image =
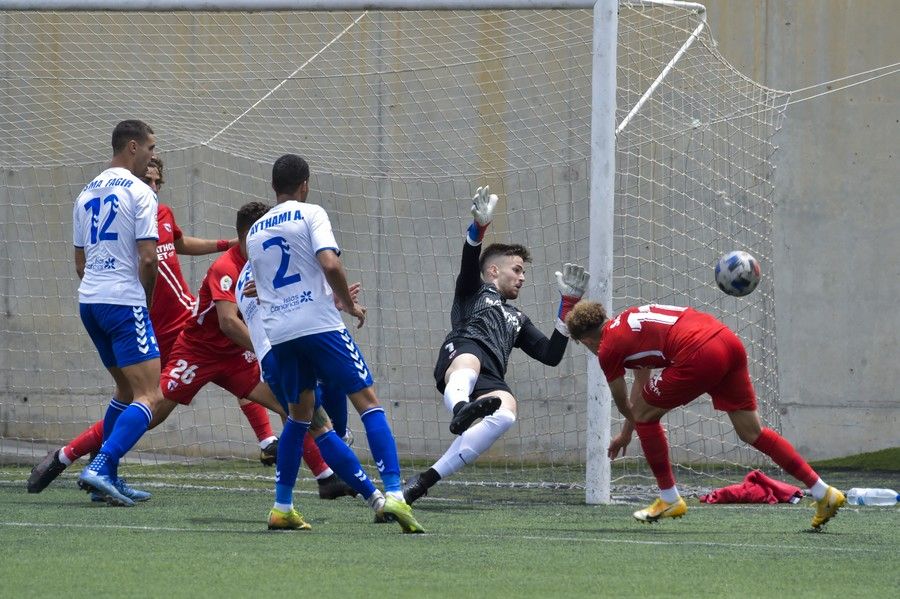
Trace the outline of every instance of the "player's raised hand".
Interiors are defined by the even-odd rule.
[[[556,328],[562,334],[568,336],[568,330],[565,324],[566,316],[582,297],[586,291],[590,275],[582,266],[571,263],[566,263],[561,271],[555,273],[561,297]]]
[[[560,293],[564,297],[574,298],[576,302],[581,299],[585,292],[589,281],[590,275],[582,266],[571,263],[566,263],[563,268],[563,272],[557,271],[555,273]]]
[[[485,231],[492,221],[494,210],[499,200],[498,195],[489,193],[489,186],[478,187],[472,201],[471,211],[474,221],[470,226],[468,230],[468,238],[473,244],[477,244],[481,242],[484,236]]]

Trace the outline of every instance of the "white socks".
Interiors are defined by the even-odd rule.
[[[827,492],[828,486],[820,477],[815,484],[810,488],[810,492],[816,500],[820,500],[825,497]]]
[[[463,368],[455,371],[449,376],[443,396],[445,406],[451,415],[456,404],[460,402],[467,402],[473,390],[479,374],[474,370],[467,368]]]
[[[516,417],[514,413],[508,409],[502,407],[470,428],[457,438],[446,452],[433,466],[442,479],[455,473],[467,464],[473,463],[477,457],[486,451],[514,424]]]
[[[660,489],[660,497],[665,503],[672,504],[677,502],[680,496],[676,486],[674,486],[669,489]]]

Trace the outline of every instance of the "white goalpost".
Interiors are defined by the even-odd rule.
[[[615,311],[639,303],[687,304],[716,313],[740,335],[747,346],[764,424],[779,429],[774,305],[772,156],[788,96],[743,77],[719,55],[700,4],[670,0],[470,0],[131,0],[0,0],[0,298],[0,460],[30,464],[101,417],[113,389],[77,316],[76,279],[71,263],[71,207],[74,196],[109,160],[109,134],[118,120],[138,117],[154,127],[166,168],[160,201],[171,206],[184,233],[213,239],[233,237],[235,209],[249,200],[272,201],[268,178],[273,159],[287,151],[306,155],[313,172],[311,201],[324,205],[332,219],[351,280],[361,280],[370,321],[356,333],[395,431],[404,474],[431,464],[450,445],[449,420],[432,381],[434,358],[448,326],[453,287],[473,188],[488,183],[502,198],[488,241],[517,241],[531,248],[534,259],[518,303],[541,330],[550,333],[558,300],[553,273],[564,261],[587,264],[592,276],[588,295]],[[507,377],[519,401],[518,423],[473,467],[447,484],[583,490],[588,504],[647,494],[654,484],[634,441],[626,457],[610,463],[605,454],[611,431],[621,424],[596,360],[572,344],[560,366],[550,369],[514,351]],[[211,387],[142,440],[129,459],[144,464],[255,456],[255,437],[231,397]],[[763,464],[703,398],[665,418],[673,456],[688,490],[719,479],[731,468]],[[746,298],[724,296],[712,280],[714,259],[733,248],[751,251],[765,267],[762,284]],[[180,259],[195,291],[213,256]],[[353,448],[369,459],[362,434]]]

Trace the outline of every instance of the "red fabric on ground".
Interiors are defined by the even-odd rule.
[[[747,474],[743,482],[715,490],[707,495],[700,496],[700,501],[706,503],[766,503],[770,504],[783,503],[795,503],[804,496],[804,492],[799,488],[784,482],[772,479],[757,469]]]

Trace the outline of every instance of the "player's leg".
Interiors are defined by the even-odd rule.
[[[410,479],[404,487],[404,496],[407,502],[412,503],[427,493],[428,489],[441,480],[450,476],[469,464],[474,463],[477,458],[486,451],[516,422],[517,404],[513,395],[507,389],[494,389],[479,397],[496,397],[500,399],[500,407],[484,417],[481,421],[462,432],[443,455],[432,467]]]
[[[332,427],[335,432],[348,446],[352,446],[353,440],[352,433],[348,427],[348,402],[346,394],[339,388],[319,382],[317,389],[317,400],[328,416],[332,424]]]
[[[635,518],[643,522],[653,522],[666,517],[681,517],[686,511],[686,505],[677,488],[669,456],[669,447],[666,434],[660,420],[666,410],[654,409],[642,412],[633,405],[632,410],[636,420],[634,426],[647,462],[656,480],[659,491],[659,498],[646,508],[639,510],[633,514]]]
[[[336,499],[337,497],[349,495],[354,496],[361,495],[373,509],[379,509],[384,498],[377,490],[353,451],[348,447],[332,429],[330,420],[321,405],[316,411],[307,437],[313,441],[327,465],[330,476],[324,479],[316,476],[319,487],[319,497],[325,499]]]
[[[709,391],[715,408],[726,411],[739,438],[770,457],[780,467],[807,486],[818,504],[811,526],[818,528],[830,520],[845,503],[845,497],[840,491],[826,484],[789,442],[774,430],[762,426],[757,410],[755,394],[750,377],[745,349],[739,338],[730,331],[725,331],[713,339],[733,361],[728,373],[717,386]]]
[[[135,500],[139,501],[148,499],[149,495],[129,488],[119,479],[117,470],[119,461],[137,442],[148,429],[153,416],[153,411],[163,400],[159,385],[159,358],[125,366],[121,369],[134,393],[134,400],[118,418],[113,429],[97,455],[85,469],[79,479],[79,485],[86,490],[99,493],[112,505],[132,506]]]
[[[439,390],[442,394],[445,406],[452,415],[450,430],[453,434],[460,434],[477,420],[492,413],[500,407],[500,398],[490,395],[471,399],[482,369],[485,358],[482,349],[474,342],[463,339],[447,341],[440,350],[435,370],[435,375]]]
[[[294,507],[293,500],[293,493],[299,470],[304,439],[310,426],[314,408],[315,398],[311,388],[300,392],[296,403],[290,403],[288,407],[289,415],[285,422],[277,453],[275,484],[275,500],[268,518],[268,529],[273,530],[308,530],[312,528]]]
[[[160,370],[159,351],[146,307],[99,304],[89,305],[81,304],[82,320],[101,356],[103,362],[115,380],[122,400],[132,402],[114,418],[114,424],[104,423],[105,441],[96,457],[82,472],[79,478],[79,486],[89,491],[98,491],[112,505],[133,505],[134,500],[126,495],[128,490],[123,482],[118,485],[117,468],[119,459],[135,444],[150,423],[152,405],[162,397],[158,387]]]
[[[273,530],[307,530],[311,528],[293,506],[293,492],[299,470],[304,439],[309,428],[315,407],[315,377],[311,365],[301,359],[297,347],[297,339],[273,346],[266,356],[263,367],[264,377],[278,401],[288,415],[285,422],[277,448],[275,478],[275,502],[268,515],[268,529]]]
[[[258,403],[245,399],[238,399],[238,405],[254,433],[257,439],[260,450],[260,462],[264,465],[270,466],[274,464],[275,460],[275,454],[277,447],[277,438],[272,428],[267,409]]]
[[[370,494],[367,485],[359,486],[360,479],[355,475],[360,472],[367,478],[355,455],[333,430],[332,423],[326,411],[321,404],[321,394],[318,386],[315,392],[317,407],[308,433],[304,439],[303,458],[316,479],[320,499],[332,500],[345,496],[355,496],[362,494],[367,500]],[[338,439],[343,447],[335,448],[331,446],[332,437]],[[337,465],[332,469],[329,460],[334,461]],[[348,451],[350,456],[345,455]]]
[[[119,389],[117,380],[117,388],[103,420],[97,421],[61,448],[51,451],[32,471],[27,484],[28,493],[38,493],[44,489],[70,465],[82,456],[98,453],[104,439],[104,430],[111,430],[117,418],[133,400],[129,389]],[[157,337],[161,363],[165,364],[167,356],[171,350],[178,335],[177,330]],[[154,420],[159,419],[154,413]],[[152,423],[150,429],[156,425]]]

